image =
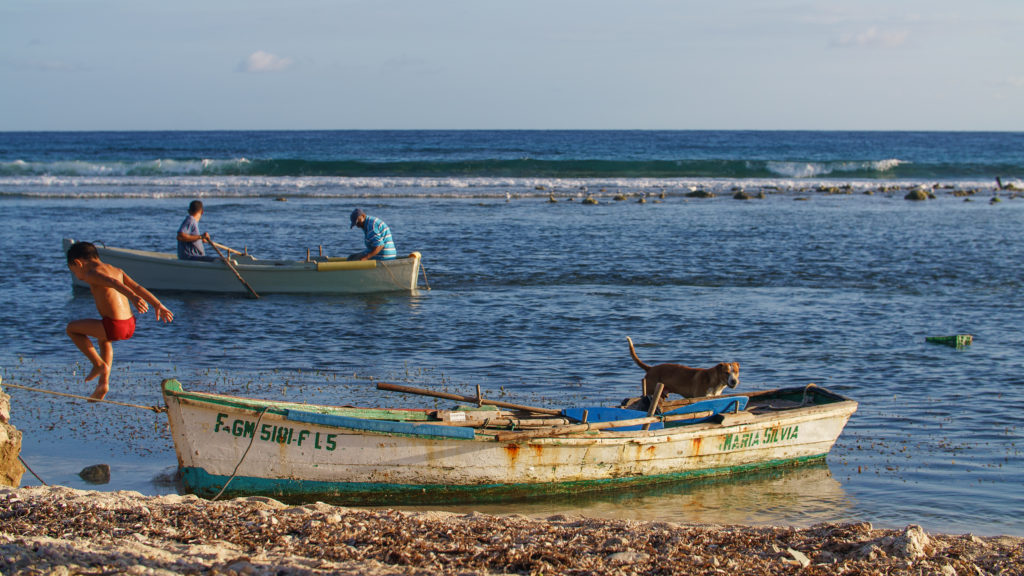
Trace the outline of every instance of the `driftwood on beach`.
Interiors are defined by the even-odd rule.
[[[632,574],[958,574],[1024,574],[1024,545],[1020,538],[929,535],[915,525],[899,530],[879,530],[866,523],[824,524],[808,528],[717,526],[553,516],[545,519],[477,514],[423,513],[341,508],[321,503],[291,507],[265,497],[213,502],[190,496],[145,497],[133,492],[89,492],[63,488],[0,489],[0,574],[292,574],[296,575],[557,574],[577,575]]]

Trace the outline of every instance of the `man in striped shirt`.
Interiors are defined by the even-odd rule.
[[[351,224],[350,228],[359,226],[364,232],[366,250],[348,257],[349,260],[364,260],[375,259],[379,260],[396,259],[397,253],[390,230],[387,224],[378,218],[366,215],[362,210],[357,208],[350,215]]]

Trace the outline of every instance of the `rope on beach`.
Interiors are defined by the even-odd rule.
[[[213,497],[211,501],[215,501],[219,499],[234,478],[236,477],[238,470],[245,459],[254,442],[256,435],[254,432],[246,449],[231,475],[220,490],[217,495]],[[258,430],[260,422],[262,418],[269,408],[269,405],[261,410],[255,425],[255,429]]]
[[[145,406],[102,399],[98,399],[66,393],[36,388],[20,385],[8,383],[3,383],[3,387],[17,388],[30,391],[85,400],[89,402],[98,402],[143,409],[150,410],[158,414],[166,411],[166,407],[160,406]]]
[[[33,471],[21,456],[19,453],[18,458],[22,465],[40,482],[45,486],[49,486],[40,476]]]

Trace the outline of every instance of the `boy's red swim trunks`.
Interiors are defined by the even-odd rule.
[[[103,317],[102,320],[107,339],[111,341],[126,340],[130,338],[134,333],[136,323],[134,315],[127,319],[119,320]]]

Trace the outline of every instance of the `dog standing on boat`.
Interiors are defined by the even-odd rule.
[[[642,381],[644,395],[653,394],[658,383],[664,384],[663,399],[670,393],[676,393],[688,398],[720,395],[726,387],[735,388],[739,383],[739,362],[721,363],[709,369],[693,368],[684,365],[667,363],[655,365],[649,365],[640,360],[636,353],[631,338],[627,336],[631,356],[638,366],[646,371]]]

